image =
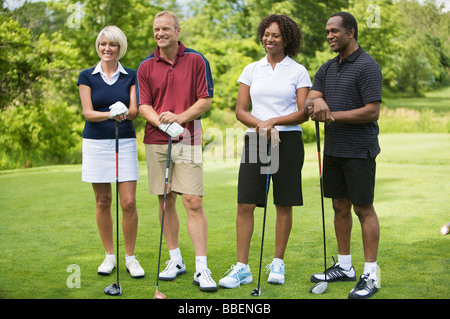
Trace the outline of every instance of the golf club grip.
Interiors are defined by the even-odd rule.
[[[317,121],[315,121],[316,138],[317,144],[317,151],[320,152],[320,137],[319,122]]]
[[[165,174],[165,178],[164,195],[163,208],[163,212],[165,212],[166,197],[167,193],[168,180],[170,165],[171,154],[172,142],[172,138],[169,134],[168,147],[167,156]]]
[[[168,173],[170,165],[171,154],[172,142],[172,138],[169,134],[168,147],[168,151],[166,165],[166,178],[168,178]]]
[[[317,148],[318,155],[319,173],[319,174],[322,179],[322,174],[321,169],[322,171],[321,164],[321,154],[320,137],[319,122],[317,121],[315,121],[316,136]]]
[[[118,153],[119,145],[119,124],[116,120],[115,123],[115,149],[116,153]]]
[[[272,147],[270,142],[268,145],[267,155],[268,153],[268,171],[266,177],[266,206],[267,204],[267,196],[269,188],[270,182],[270,175],[271,157],[271,153]]]

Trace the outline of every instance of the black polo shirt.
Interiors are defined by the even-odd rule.
[[[311,89],[321,92],[331,111],[346,111],[363,107],[367,103],[382,100],[382,76],[380,68],[375,60],[360,47],[358,49],[339,63],[339,55],[323,64],[316,73],[314,83]],[[325,125],[324,154],[337,157],[352,158],[375,158],[380,152],[378,140],[379,129],[377,121],[363,124],[353,124],[333,122]]]

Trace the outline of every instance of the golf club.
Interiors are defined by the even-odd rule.
[[[116,164],[116,247],[117,245],[116,262],[117,282],[106,287],[104,291],[106,294],[114,296],[121,295],[122,291],[119,281],[119,209],[118,205],[119,203],[118,198],[119,194],[118,187],[118,182],[119,174],[118,176],[119,168],[119,156],[118,158],[119,152],[119,123],[115,120],[115,142]]]
[[[261,273],[262,262],[263,250],[264,238],[265,230],[266,214],[267,208],[268,194],[270,183],[270,176],[271,154],[271,146],[269,143],[268,152],[268,165],[267,167],[268,169],[266,177],[266,183],[265,202],[263,218],[263,222],[262,237],[260,255],[259,273],[258,280],[258,287],[252,290],[251,295],[256,297],[261,295],[260,283]]]
[[[168,148],[167,155],[166,167],[165,178],[164,196],[163,205],[163,210],[162,212],[161,223],[160,240],[159,247],[158,266],[156,284],[156,288],[154,296],[154,299],[166,299],[166,296],[158,290],[159,286],[159,278],[160,266],[161,254],[162,242],[164,222],[165,212],[166,199],[167,193],[168,179],[170,163],[171,153],[172,142],[172,138],[169,134]]]
[[[326,248],[325,229],[324,206],[323,183],[322,171],[321,164],[321,154],[320,139],[319,122],[317,121],[315,122],[316,136],[317,143],[318,159],[319,169],[320,183],[321,201],[322,217],[323,235],[324,257],[324,281],[319,282],[311,288],[310,292],[316,294],[323,294],[326,290],[328,285],[326,277]]]

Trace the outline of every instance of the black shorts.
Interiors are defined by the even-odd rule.
[[[283,131],[278,133],[281,141],[276,148],[272,149],[271,160],[271,179],[273,187],[273,202],[275,205],[288,206],[299,206],[303,205],[301,178],[301,172],[304,161],[304,149],[301,131]],[[261,144],[257,133],[246,133],[244,137],[244,145],[239,172],[238,185],[238,203],[242,203],[255,204],[259,207],[264,207],[265,201],[267,174],[267,158],[263,155],[259,155],[260,151],[260,144],[262,145],[261,154],[266,152],[267,144],[263,140]]]
[[[355,205],[366,205],[373,204],[374,195],[376,164],[375,158],[360,159],[352,158],[342,158],[324,155],[323,166],[323,178],[324,196],[328,198],[335,198],[333,199],[344,198],[348,199]]]

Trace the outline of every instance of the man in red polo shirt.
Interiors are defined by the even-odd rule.
[[[158,195],[161,215],[164,195],[165,169],[169,135],[172,136],[173,143],[165,210],[164,235],[170,256],[166,269],[159,274],[159,280],[171,280],[187,272],[181,254],[178,243],[179,222],[176,206],[177,195],[180,194],[187,213],[187,222],[188,232],[193,243],[196,259],[196,269],[193,283],[199,285],[201,291],[216,291],[217,287],[207,266],[207,222],[202,203],[203,195],[202,132],[200,116],[210,109],[213,93],[213,83],[208,61],[199,53],[184,46],[178,39],[181,30],[177,16],[168,10],[156,14],[153,25],[154,36],[157,46],[156,51],[142,61],[137,72],[137,95],[140,114],[147,120],[144,139],[146,155],[150,193]]]

